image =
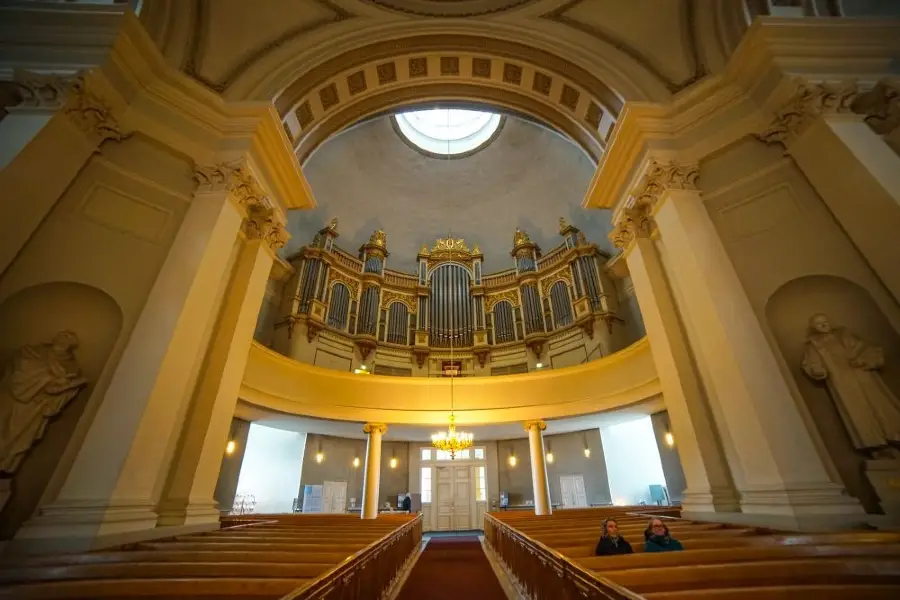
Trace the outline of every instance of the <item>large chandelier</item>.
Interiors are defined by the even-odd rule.
[[[460,333],[454,330],[453,316],[456,312],[451,310],[450,335],[450,410],[449,422],[447,430],[435,433],[431,436],[432,444],[436,449],[449,453],[451,460],[455,460],[457,454],[472,447],[474,439],[474,434],[467,432],[460,432],[456,430],[454,408],[454,379],[457,374],[453,361],[454,338]],[[453,251],[451,247],[449,255],[449,262],[453,265]],[[452,235],[448,235],[448,239],[452,239]]]

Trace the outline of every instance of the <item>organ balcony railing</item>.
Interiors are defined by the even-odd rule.
[[[550,336],[568,328],[579,327],[593,339],[595,322],[603,322],[611,333],[614,324],[621,324],[613,281],[605,266],[610,256],[588,241],[580,230],[560,219],[560,234],[564,241],[544,255],[527,233],[517,229],[513,237],[513,268],[496,273],[483,273],[483,256],[477,244],[470,248],[463,238],[439,238],[432,247],[423,246],[417,255],[416,273],[405,273],[387,268],[389,259],[387,236],[383,230],[375,231],[355,257],[337,246],[338,226],[336,218],[318,233],[312,242],[288,259],[296,270],[288,285],[279,326],[289,326],[288,338],[296,324],[304,322],[310,344],[319,331],[327,330],[352,338],[365,357],[378,346],[408,350],[420,363],[430,354],[451,347],[476,354],[482,365],[493,349],[516,344],[527,344],[537,355]]]

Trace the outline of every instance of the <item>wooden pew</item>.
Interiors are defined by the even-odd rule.
[[[250,600],[277,599],[313,582],[363,549],[394,533],[414,518],[409,516],[364,521],[353,515],[280,515],[264,519],[223,520],[225,525],[238,524],[215,531],[127,545],[119,549],[66,555],[25,557],[0,565],[0,598],[27,600],[39,598],[77,600],[92,598],[175,600],[190,598],[226,598],[230,600]]]
[[[900,598],[900,532],[861,531],[826,533],[789,533],[757,528],[694,522],[676,518],[670,513],[664,516],[672,535],[683,543],[686,551],[665,553],[643,553],[643,532],[650,518],[642,506],[641,514],[623,512],[617,515],[609,511],[559,511],[549,516],[490,514],[522,533],[567,557],[581,567],[593,571],[597,576],[652,600],[676,600],[694,598],[709,600],[782,599],[786,600],[851,598],[874,599]],[[593,557],[594,547],[601,534],[603,520],[611,516],[617,519],[620,532],[633,546],[636,554],[621,556]]]

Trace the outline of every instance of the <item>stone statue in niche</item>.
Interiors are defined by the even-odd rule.
[[[817,381],[825,381],[855,448],[869,458],[892,458],[900,455],[900,401],[885,384],[877,370],[884,366],[884,354],[882,348],[867,343],[845,328],[833,326],[825,314],[814,314],[809,321],[809,328],[802,368],[809,377]]]
[[[41,439],[47,426],[49,419],[59,414],[87,383],[82,374],[73,352],[79,343],[78,335],[70,331],[61,331],[48,343],[24,346],[16,352],[0,383],[0,473],[13,474],[18,468],[26,452]]]

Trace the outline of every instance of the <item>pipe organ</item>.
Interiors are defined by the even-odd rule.
[[[306,326],[306,342],[311,344],[319,332],[328,331],[357,346],[364,362],[370,353],[388,352],[394,359],[405,354],[422,369],[426,360],[443,361],[451,344],[462,360],[476,361],[483,367],[493,351],[524,345],[539,359],[549,340],[579,327],[586,340],[595,336],[595,322],[605,323],[608,337],[612,332],[612,325],[624,322],[616,316],[617,299],[606,263],[610,256],[586,240],[582,232],[560,219],[560,234],[564,241],[546,254],[521,229],[514,232],[511,252],[512,268],[495,273],[483,273],[483,255],[476,244],[471,250],[464,239],[440,238],[430,247],[425,244],[418,253],[416,272],[408,273],[387,269],[388,249],[386,233],[376,230],[354,257],[337,246],[337,219],[318,232],[313,241],[289,259],[295,270],[285,305],[288,312],[276,327],[288,327],[288,339],[298,323]]]

